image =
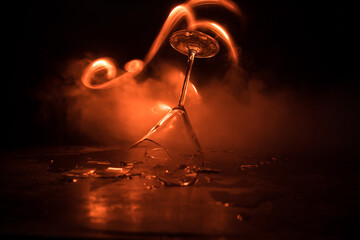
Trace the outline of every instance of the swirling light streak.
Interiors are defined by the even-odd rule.
[[[237,47],[227,31],[218,23],[205,20],[197,20],[192,10],[196,7],[207,5],[212,5],[221,6],[234,13],[241,16],[241,12],[237,5],[232,0],[190,0],[185,3],[174,8],[170,13],[157,36],[143,60],[136,59],[132,60],[125,64],[125,73],[116,77],[116,68],[114,63],[110,59],[102,58],[93,61],[85,70],[81,78],[82,84],[91,89],[103,89],[113,87],[124,83],[127,79],[131,79],[140,73],[144,68],[153,58],[173,28],[185,17],[186,17],[188,28],[192,30],[199,28],[207,29],[213,32],[220,37],[220,38],[226,45],[230,53],[230,57],[234,65],[238,65],[238,56]],[[105,69],[107,72],[106,76],[109,81],[97,84],[92,83],[92,79],[95,73]]]

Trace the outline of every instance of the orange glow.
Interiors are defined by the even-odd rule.
[[[167,114],[164,118],[160,120],[160,121],[157,125],[161,126],[171,115],[169,114]]]
[[[128,72],[141,72],[144,66],[144,64],[142,60],[134,59],[136,60],[129,61],[129,62],[125,64],[124,69]]]
[[[226,45],[230,53],[230,54],[231,59],[236,66],[238,63],[238,56],[237,47],[227,31],[226,32],[225,28],[218,24],[214,22],[206,21],[197,21],[195,25],[196,28],[203,28],[208,29],[215,33],[215,34],[221,38]]]
[[[161,109],[166,110],[171,110],[171,108],[167,105],[160,103],[159,106]]]
[[[116,78],[116,69],[114,63],[109,60],[110,59],[102,58],[98,59],[91,63],[84,72],[81,81],[87,87],[93,89],[102,89],[124,84],[126,80],[128,80],[134,77],[140,73],[153,58],[172,30],[184,17],[186,17],[188,28],[193,29],[202,28],[210,30],[220,37],[228,47],[231,59],[236,66],[238,63],[238,58],[237,47],[224,27],[217,23],[204,20],[197,20],[193,12],[193,8],[206,5],[214,5],[223,7],[232,12],[240,16],[241,16],[241,12],[237,5],[232,0],[190,0],[182,4],[177,6],[171,11],[169,15],[147,53],[143,61],[138,59],[129,61],[124,67],[126,72]],[[91,81],[95,73],[106,68],[108,81],[104,83],[94,84]]]
[[[123,168],[109,167],[106,169],[111,170],[118,171],[122,171],[123,169]]]
[[[120,77],[115,78],[116,74],[116,69],[115,65],[110,59],[106,58],[100,58],[91,63],[85,70],[82,76],[81,80],[84,85],[89,88],[94,89],[102,89],[111,87],[120,83],[120,81],[124,80],[128,78],[132,77],[138,72],[142,70],[139,70],[140,66],[143,66],[139,63],[133,61],[141,61],[139,60],[134,60],[128,63],[128,69],[129,69],[135,72],[128,72],[127,72],[122,75],[118,76]],[[93,84],[91,81],[93,76],[98,72],[102,70],[106,70],[107,72],[107,78],[112,80],[103,83],[97,84]],[[139,68],[135,71],[136,67]]]
[[[152,111],[152,112],[160,114],[164,113],[163,112],[171,110],[171,106],[170,108],[168,105],[161,103],[159,103],[151,109]]]
[[[200,95],[199,94],[195,86],[191,83],[192,88],[196,94],[196,95]]]
[[[187,3],[187,5],[191,7],[191,8],[194,7],[206,5],[216,5],[221,6],[234,13],[240,16],[242,15],[242,14],[239,8],[233,1],[227,0],[189,0]]]
[[[90,191],[88,195],[88,211],[89,209],[88,215],[90,219],[91,222],[95,224],[104,224],[107,222],[108,214],[108,207],[104,197],[99,195],[97,192],[91,191]]]
[[[145,64],[149,63],[155,55],[159,49],[160,47],[167,38],[171,31],[176,25],[183,17],[186,17],[187,19],[188,26],[192,26],[194,24],[195,20],[193,14],[190,9],[189,10],[186,6],[180,5],[179,5],[172,10],[169,15],[162,27],[160,31],[149,50],[145,58]]]
[[[216,31],[220,33],[219,35],[224,38],[228,41],[230,41],[230,39],[228,35],[224,29],[218,25],[214,23],[210,23],[210,25],[214,27],[214,28],[218,30]]]
[[[103,58],[105,59],[100,59],[92,63],[91,68],[95,70],[99,70],[106,69],[107,71],[107,76],[110,78],[115,76],[116,72],[116,70],[113,63],[112,64],[111,60],[107,59]]]

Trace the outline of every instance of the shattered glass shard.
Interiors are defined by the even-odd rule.
[[[182,165],[189,166],[189,165],[202,166],[202,160],[197,156],[201,155],[201,148],[199,142],[191,125],[186,110],[182,107],[176,107],[170,111],[141,139],[130,148],[145,148],[146,150],[145,154],[148,161],[154,160],[154,163],[160,163],[167,165],[173,165],[173,167],[178,168]]]

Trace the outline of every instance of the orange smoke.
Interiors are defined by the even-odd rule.
[[[236,66],[239,60],[238,53],[238,48],[227,30],[217,22],[212,21],[205,19],[197,19],[194,13],[194,8],[206,5],[213,5],[222,7],[239,16],[242,16],[240,10],[234,2],[230,0],[189,0],[183,4],[177,6],[171,11],[143,60],[136,59],[128,62],[124,65],[124,71],[118,75],[114,62],[107,58],[101,58],[90,63],[83,73],[81,79],[83,85],[90,89],[108,89],[104,95],[96,95],[92,92],[84,92],[82,96],[83,100],[77,101],[78,105],[74,105],[74,112],[85,105],[89,107],[81,111],[81,118],[76,119],[86,119],[86,121],[80,121],[79,126],[83,132],[88,131],[95,138],[99,139],[99,135],[107,136],[109,132],[115,139],[136,139],[146,130],[150,128],[159,117],[171,109],[165,102],[177,102],[172,98],[176,97],[180,91],[181,84],[185,75],[177,70],[170,69],[170,77],[164,77],[167,81],[160,84],[150,79],[140,84],[136,82],[135,78],[147,65],[152,60],[177,24],[185,18],[188,29],[194,30],[198,29],[212,31],[224,44],[228,50],[231,62]],[[188,106],[198,102],[201,98],[199,93],[195,86],[190,81],[190,86],[188,90],[189,98],[194,100],[189,102]],[[105,118],[108,124],[100,124],[101,128],[98,127],[99,122],[103,123]],[[109,89],[115,86],[119,86],[117,88]],[[103,77],[99,82],[99,76]],[[94,132],[90,129],[97,129]]]
[[[228,72],[220,79],[215,77],[208,79],[207,84],[202,86],[198,89],[201,95],[201,107],[199,107],[199,98],[191,97],[195,93],[195,89],[189,84],[189,100],[186,106],[191,122],[204,150],[235,150],[246,153],[258,153],[262,151],[274,154],[278,153],[313,152],[328,150],[335,151],[350,146],[352,139],[347,137],[356,121],[351,110],[343,107],[345,102],[350,104],[354,102],[352,98],[340,92],[326,92],[320,95],[311,96],[290,88],[283,88],[266,91],[266,86],[260,77],[248,79],[248,83],[242,87],[237,84],[246,78],[242,72]],[[155,75],[156,79],[150,78],[140,83],[133,79],[118,87],[94,92],[78,85],[63,89],[65,93],[66,101],[57,101],[62,93],[57,86],[49,88],[43,102],[48,103],[50,98],[54,98],[51,105],[45,106],[44,113],[49,112],[53,109],[61,109],[59,104],[67,104],[66,113],[70,136],[86,136],[85,141],[91,141],[103,144],[117,144],[121,141],[125,141],[130,145],[140,138],[159,121],[160,117],[165,115],[172,103],[176,103],[182,86],[183,74],[172,65],[167,62],[158,62]],[[69,65],[69,69],[64,76],[70,76],[69,79],[77,79],[83,74],[79,70],[88,63],[84,62]],[[344,129],[334,127],[348,119],[351,124]],[[155,112],[151,109],[161,105]],[[63,78],[58,83],[63,85]],[[238,71],[238,69],[231,69],[228,71]]]

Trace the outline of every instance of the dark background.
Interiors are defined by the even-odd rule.
[[[72,59],[80,59],[91,56],[95,58],[106,56],[114,58],[121,66],[130,59],[143,58],[172,8],[183,1],[37,1],[12,2],[2,9],[8,13],[3,20],[3,59],[7,64],[3,68],[1,103],[1,117],[3,121],[1,129],[3,143],[1,147],[5,149],[13,149],[38,145],[75,143],[66,133],[65,125],[58,118],[62,109],[54,109],[46,114],[50,116],[46,122],[39,121],[39,108],[42,100],[38,98],[38,93],[45,90],[51,81],[58,78]],[[331,89],[342,92],[356,100],[352,106],[343,106],[357,111],[358,77],[356,48],[358,43],[355,37],[358,28],[355,7],[344,1],[339,0],[323,1],[288,1],[242,0],[237,2],[243,12],[243,18],[239,19],[227,11],[216,7],[199,8],[199,17],[209,17],[226,26],[229,31],[242,49],[242,57],[241,64],[249,75],[253,74],[260,75],[269,88],[291,87],[305,92],[303,96],[320,94]],[[166,46],[164,52],[171,48]],[[163,54],[164,58],[170,55]]]

